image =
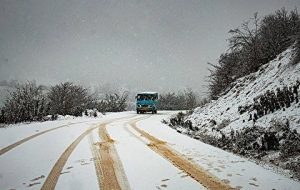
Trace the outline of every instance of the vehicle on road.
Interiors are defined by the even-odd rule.
[[[158,105],[158,93],[156,92],[141,92],[136,95],[136,108],[137,114],[149,112],[152,112],[152,114],[156,114],[157,113]]]

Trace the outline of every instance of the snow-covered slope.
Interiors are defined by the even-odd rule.
[[[226,120],[227,120],[228,125],[220,130],[226,134],[229,134],[231,130],[239,130],[245,127],[253,126],[253,120],[248,121],[250,116],[248,110],[241,115],[238,110],[239,106],[246,106],[254,103],[253,99],[261,95],[265,94],[268,90],[276,92],[276,88],[283,89],[284,86],[291,86],[295,84],[297,80],[300,80],[300,64],[292,65],[289,63],[292,58],[292,49],[290,48],[278,55],[275,59],[264,65],[256,72],[239,79],[234,83],[233,87],[217,100],[209,103],[202,107],[196,108],[193,114],[187,117],[187,119],[192,121],[193,125],[199,128],[199,132],[204,132],[210,135],[221,135],[216,133],[212,126],[211,121],[216,121],[216,126]],[[300,133],[300,104],[294,101],[289,108],[277,110],[273,113],[267,114],[257,120],[256,125],[264,127],[269,127],[272,119],[277,119],[282,120],[286,118],[289,120],[291,128],[295,128]]]
[[[169,125],[178,132],[186,134],[196,139],[220,148],[252,159],[253,161],[276,167],[276,171],[300,180],[300,101],[296,102],[296,94],[295,89],[297,89],[299,100],[300,68],[300,63],[296,64],[289,64],[293,57],[293,53],[292,48],[290,48],[278,55],[275,59],[264,65],[256,72],[241,78],[236,81],[216,100],[214,100],[201,107],[196,108],[191,115],[178,114],[175,118],[171,118]],[[276,89],[280,89],[279,94]]]

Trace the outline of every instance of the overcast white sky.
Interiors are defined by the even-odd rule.
[[[300,0],[173,0],[151,0],[147,1],[137,0],[126,1],[102,0],[0,0],[0,79],[35,80],[39,83],[52,84],[64,81],[73,81],[91,85],[109,83],[141,90],[154,90],[161,91],[182,89],[186,87],[191,87],[197,91],[204,92],[205,78],[208,74],[207,67],[207,62],[216,62],[220,54],[227,50],[228,31],[239,26],[244,21],[249,19],[257,11],[261,17],[285,6],[289,11],[300,5]]]

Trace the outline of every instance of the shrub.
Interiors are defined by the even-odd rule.
[[[197,97],[196,93],[193,92],[191,88],[190,90],[189,88],[183,91],[174,92],[170,92],[163,94],[160,95],[159,102],[159,109],[162,110],[191,110],[198,106]]]
[[[127,107],[128,92],[123,92],[122,94],[118,93],[106,94],[104,99],[97,103],[97,109],[101,111],[102,112],[118,112],[125,111]]]
[[[93,101],[93,100],[87,89],[79,85],[76,85],[70,82],[66,82],[51,87],[49,93],[48,92],[49,103],[50,113],[53,114],[68,115],[81,116],[84,110],[88,108],[91,103],[92,105]]]
[[[46,107],[46,97],[43,92],[44,88],[42,86],[38,86],[33,82],[28,82],[24,84],[18,84],[15,90],[10,93],[8,98],[5,103],[5,104],[1,113],[2,120],[5,120],[6,123],[14,123],[26,121],[33,121],[42,120],[44,116],[48,115],[48,111]]]

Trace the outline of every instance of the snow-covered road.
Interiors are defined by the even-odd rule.
[[[79,118],[75,119],[16,125],[0,129],[0,189],[6,190],[13,189],[60,189],[64,190],[89,189],[135,189],[139,190],[168,189],[234,189],[300,189],[300,183],[278,174],[271,170],[262,167],[248,160],[224,151],[178,133],[160,121],[175,113],[173,112],[161,112],[156,115],[148,114],[138,115],[133,112],[124,112],[107,115],[101,118],[94,119],[90,118]]]

